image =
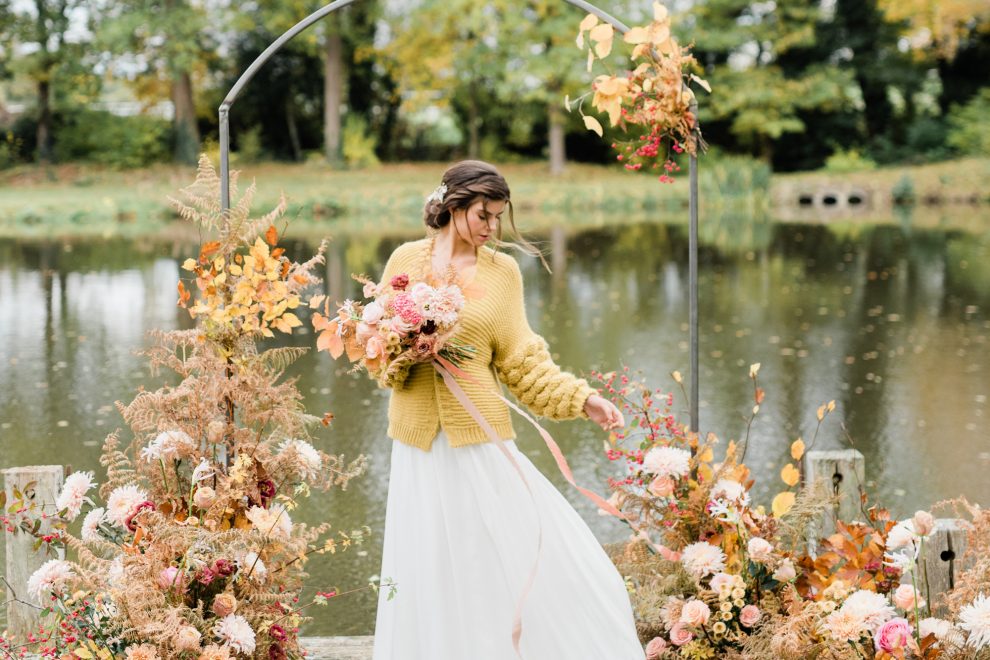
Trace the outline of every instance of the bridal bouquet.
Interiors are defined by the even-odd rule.
[[[384,387],[400,387],[413,364],[440,359],[457,366],[473,352],[473,348],[454,339],[458,327],[461,311],[467,299],[481,296],[477,286],[463,283],[451,270],[444,277],[429,277],[422,281],[412,282],[406,273],[396,275],[387,282],[378,284],[361,275],[353,277],[364,285],[363,293],[367,303],[347,299],[339,306],[335,317],[329,319],[329,303],[323,300],[325,314],[313,313],[313,323],[318,335],[317,350],[327,350],[335,359],[346,353],[357,369],[363,368]]]

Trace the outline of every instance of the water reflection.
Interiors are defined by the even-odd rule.
[[[851,440],[867,457],[868,488],[901,515],[958,493],[989,505],[986,399],[988,393],[987,306],[990,301],[990,236],[899,227],[842,227],[733,223],[732,218],[706,224],[700,269],[701,337],[701,426],[725,439],[742,436],[751,395],[748,364],[761,361],[761,383],[769,393],[754,428],[748,459],[758,478],[757,501],[769,501],[790,442],[801,434],[810,443],[817,405],[835,398],[837,419],[823,427],[818,447],[838,446]],[[196,245],[113,242],[31,245],[8,242],[0,245],[0,458],[2,466],[58,462],[98,471],[99,446],[107,432],[123,425],[112,402],[131,399],[141,386],[158,387],[135,351],[146,345],[148,330],[190,326],[186,312],[174,306],[178,265]],[[666,374],[687,368],[687,240],[684,226],[647,223],[578,232],[557,228],[542,237],[552,249],[552,276],[533,259],[523,263],[530,323],[547,338],[561,365],[580,370],[628,365],[648,372],[656,385],[673,386]],[[311,413],[335,412],[335,428],[321,432],[317,443],[328,452],[370,456],[370,470],[346,491],[316,496],[300,514],[310,521],[329,514],[338,530],[368,524],[377,533],[368,545],[324,562],[312,562],[313,586],[351,588],[378,572],[390,446],[385,437],[387,393],[325,356],[308,355],[292,368]],[[328,251],[325,288],[335,299],[359,294],[350,272],[377,273],[399,238],[335,240]],[[612,468],[601,456],[602,434],[588,423],[548,424],[570,459],[579,482],[601,489]],[[373,627],[374,596],[367,592],[333,603],[309,629],[318,634],[364,634]],[[536,434],[517,423],[521,445],[579,509],[604,542],[625,534],[621,524],[601,517],[558,477]],[[299,242],[288,246],[295,259],[307,258],[314,246]],[[296,335],[286,343],[311,345],[312,335]]]

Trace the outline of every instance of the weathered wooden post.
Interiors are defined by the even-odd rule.
[[[9,587],[6,591],[7,609],[7,629],[10,634],[22,639],[35,630],[39,623],[38,609],[14,600],[32,603],[34,598],[27,591],[28,578],[48,559],[43,552],[33,550],[34,537],[22,531],[6,534],[6,567],[5,576]],[[63,483],[64,467],[56,465],[9,468],[2,470],[6,496],[7,508],[19,498],[15,494],[15,490],[22,495],[25,505],[32,503],[49,513],[55,513],[55,502]],[[39,531],[50,530],[49,521],[43,521]]]
[[[924,541],[923,549],[918,558],[918,569],[921,582],[919,586],[932,609],[933,616],[942,617],[948,612],[939,602],[941,596],[953,589],[959,573],[965,568],[962,561],[967,545],[967,531],[960,519],[937,519],[934,534]]]
[[[815,450],[807,452],[804,457],[804,479],[806,484],[812,484],[822,479],[829,487],[829,495],[837,497],[836,505],[823,516],[816,529],[810,531],[809,544],[813,552],[818,539],[830,536],[836,529],[836,520],[850,521],[863,519],[863,515],[860,508],[860,488],[865,478],[865,458],[862,453],[854,449],[844,450]]]

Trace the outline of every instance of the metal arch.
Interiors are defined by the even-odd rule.
[[[337,10],[357,2],[357,0],[336,0],[306,17],[283,34],[259,55],[238,79],[225,97],[219,108],[220,156],[221,166],[221,208],[224,213],[230,208],[229,171],[229,149],[230,145],[229,122],[229,113],[240,92],[267,61],[289,41],[315,23]],[[689,316],[690,338],[690,430],[698,431],[698,387],[699,381],[698,338],[698,244],[698,177],[696,155],[691,155],[689,161]],[[597,16],[622,34],[628,32],[629,27],[603,10],[584,0],[564,0],[564,2]],[[692,102],[692,112],[697,121],[697,104]]]

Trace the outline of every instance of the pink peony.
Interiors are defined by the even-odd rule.
[[[705,602],[698,600],[691,600],[685,604],[682,609],[679,621],[685,625],[696,626],[701,626],[708,622],[711,614],[711,610]]]
[[[688,643],[693,640],[694,636],[682,623],[676,622],[671,628],[669,634],[671,643],[678,647]]]
[[[414,327],[418,326],[422,323],[423,319],[418,310],[416,303],[409,294],[404,292],[396,295],[392,302],[392,307],[395,313],[406,323]]]
[[[400,274],[391,278],[390,282],[390,286],[394,289],[399,291],[403,291],[408,286],[409,282],[409,276],[406,274]]]
[[[645,650],[646,656],[646,660],[658,660],[667,649],[667,643],[662,637],[654,637],[646,646]]]
[[[892,602],[899,608],[905,611],[913,611],[916,605],[919,609],[925,606],[925,600],[918,595],[917,604],[915,589],[912,584],[901,584],[894,593],[892,597]]]
[[[175,589],[179,591],[184,591],[184,577],[178,568],[173,566],[169,566],[161,571],[158,578],[158,583],[161,588],[167,590]]]
[[[878,650],[891,654],[894,650],[903,648],[908,645],[912,635],[912,628],[909,622],[903,618],[895,618],[887,621],[880,626],[875,634],[874,639],[875,645]]]
[[[652,494],[658,497],[670,497],[673,493],[675,485],[673,479],[669,476],[658,476],[649,484],[649,489]]]
[[[750,604],[743,607],[739,615],[739,619],[741,624],[746,627],[751,627],[760,621],[762,615],[759,609],[754,605]]]

